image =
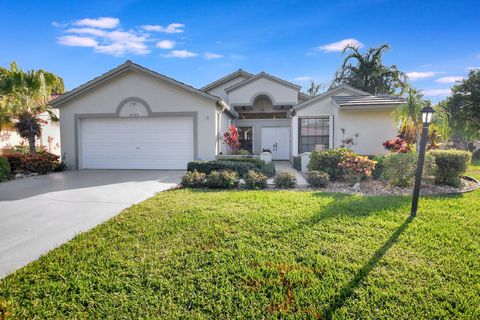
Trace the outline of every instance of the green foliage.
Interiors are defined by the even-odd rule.
[[[300,172],[301,170],[301,156],[294,156],[293,159],[293,168]]]
[[[287,171],[280,171],[274,178],[275,187],[283,189],[288,189],[295,188],[297,182],[295,176],[291,173]]]
[[[233,158],[223,158],[216,160],[219,161],[227,161],[240,162],[244,162],[251,163],[256,165],[258,169],[260,169],[265,165],[265,161],[255,158],[237,158],[231,157]]]
[[[475,159],[479,160],[480,158],[480,149],[476,150],[472,153],[472,155],[473,159]]]
[[[349,52],[340,68],[335,74],[335,78],[332,83],[332,88],[344,84],[349,85],[353,87],[375,95],[382,94],[392,94],[398,91],[402,91],[406,84],[406,76],[403,72],[399,71],[396,65],[387,66],[383,65],[382,56],[389,48],[388,44],[384,44],[376,48],[370,48],[363,54],[359,51],[359,47],[351,45],[347,45],[343,51],[343,54]],[[354,64],[349,62],[353,60]]]
[[[192,188],[201,188],[205,186],[206,174],[195,170],[195,171],[192,172],[188,171],[186,173],[182,178],[182,182],[181,183],[183,187]]]
[[[418,156],[413,153],[393,153],[385,156],[383,163],[383,178],[388,181],[392,186],[403,187],[411,186],[414,182],[417,165]],[[425,159],[422,179],[426,181],[431,179],[434,173],[435,167],[435,159],[427,153]]]
[[[37,154],[27,154],[17,153],[9,154],[5,155],[9,162],[12,172],[31,172],[41,174],[45,174],[49,172],[57,171],[61,168],[62,164],[59,160],[59,156],[51,153],[46,152],[42,152]]]
[[[327,173],[319,171],[310,171],[308,174],[307,180],[310,185],[311,186],[315,188],[323,188],[327,186],[329,182],[330,178],[330,177]]]
[[[4,157],[0,157],[0,182],[3,181],[5,181],[10,176],[11,172],[10,163],[9,165],[8,159]]]
[[[242,177],[250,170],[258,170],[257,165],[253,163],[242,161],[224,161],[222,160],[218,161],[193,161],[188,163],[187,167],[187,171],[195,171],[202,172],[208,175],[213,171],[217,171],[228,170],[237,172],[240,177]]]
[[[251,170],[245,175],[244,179],[245,181],[245,187],[248,189],[258,190],[261,189],[266,189],[267,187],[267,176],[266,176],[261,173]]]
[[[359,182],[368,178],[371,176],[375,166],[375,161],[371,160],[366,156],[361,156],[356,154],[352,152],[344,153],[341,162],[337,165],[344,170],[345,177],[348,181],[352,183]]]
[[[461,177],[466,171],[470,163],[472,158],[472,154],[470,152],[461,150],[434,150],[427,153],[433,157],[436,165],[435,174],[435,182],[438,184],[444,184],[456,187],[459,187],[461,184]]]
[[[260,172],[269,178],[274,177],[276,173],[276,169],[274,164],[272,163],[266,163],[260,170]]]
[[[321,171],[325,172],[329,174],[331,179],[335,180],[344,176],[344,171],[339,165],[343,158],[343,156],[351,151],[345,148],[340,148],[338,149],[334,149],[319,151],[312,152],[310,161],[308,167],[309,171]]]
[[[372,160],[376,162],[374,170],[372,175],[374,179],[380,179],[382,176],[384,168],[384,164],[383,164],[385,157],[385,155],[377,155],[372,157]]]
[[[232,189],[237,187],[239,183],[239,177],[237,173],[233,171],[225,170],[220,171],[213,171],[207,176],[206,181],[206,187],[213,189]]]
[[[238,150],[231,150],[231,154],[234,155],[238,155],[247,156],[251,154],[250,151],[242,149]]]

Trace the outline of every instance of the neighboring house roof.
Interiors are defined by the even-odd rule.
[[[161,74],[127,60],[126,62],[111,70],[95,78],[60,96],[50,102],[51,106],[58,108],[61,104],[82,93],[89,90],[98,85],[114,77],[127,71],[135,71],[149,75],[155,78],[166,82],[195,94],[216,102],[221,102],[228,107],[224,110],[229,113],[232,117],[237,118],[238,114],[227,106],[220,98],[197,89],[193,87]]]
[[[374,109],[376,108],[395,107],[399,104],[405,103],[405,99],[401,97],[384,95],[379,96],[367,95],[355,95],[351,96],[333,96],[332,99],[335,103],[335,104],[343,109],[354,109],[359,107],[366,108],[370,108]]]
[[[239,76],[242,76],[246,78],[249,78],[254,76],[253,74],[248,72],[241,69],[238,69],[238,70],[227,75],[205,86],[200,89],[205,92],[206,92],[227,82]]]
[[[309,100],[313,97],[309,95],[302,92],[299,92],[299,98],[301,98],[305,100]]]
[[[346,91],[354,95],[365,96],[370,96],[370,94],[366,92],[356,89],[347,85],[342,85],[327,91],[310,99],[295,106],[292,110],[295,111],[302,109],[316,102],[335,95],[342,91]]]
[[[243,81],[233,85],[225,89],[227,93],[242,87],[258,79],[262,78],[266,78],[278,83],[291,87],[297,90],[300,90],[301,86],[292,83],[276,77],[269,74],[265,72],[260,72],[260,73],[249,78]]]

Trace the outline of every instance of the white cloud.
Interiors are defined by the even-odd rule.
[[[171,34],[176,33],[182,33],[184,30],[181,29],[186,25],[179,23],[172,23],[165,27],[158,25],[142,25],[141,28],[146,31],[150,31],[167,33]]]
[[[94,19],[86,18],[75,21],[73,24],[77,26],[89,27],[107,29],[111,29],[115,28],[119,25],[119,21],[120,22],[118,18],[106,17],[100,17],[102,18]]]
[[[172,58],[189,58],[193,57],[198,56],[198,54],[185,50],[173,50],[167,54],[163,55],[163,57]]]
[[[422,92],[425,96],[430,97],[443,97],[447,96],[451,94],[451,89],[447,88],[449,89],[430,89],[422,90]]]
[[[454,83],[458,81],[460,81],[464,78],[461,76],[446,76],[448,77],[443,77],[435,80],[435,82],[440,83]]]
[[[156,45],[157,48],[164,49],[171,49],[175,46],[175,42],[171,40],[160,40]]]
[[[439,73],[435,72],[409,72],[405,75],[412,81],[432,77]]]
[[[344,48],[349,45],[354,46],[361,48],[364,46],[362,43],[357,40],[353,38],[349,38],[340,41],[323,45],[319,46],[318,50],[325,52],[339,52],[343,51]]]
[[[221,54],[214,53],[208,52],[204,54],[205,59],[209,60],[213,59],[217,59],[225,57]]]
[[[74,36],[68,35],[70,36],[63,36],[58,38],[58,43],[66,46],[87,47],[95,47],[99,44],[98,43],[95,39],[88,37],[84,37]]]
[[[71,29],[67,29],[65,32],[69,33],[86,34],[101,37],[106,35],[107,33],[108,32],[103,30],[92,28],[69,28]]]
[[[466,67],[465,69],[470,71],[471,70],[476,70],[480,69],[480,66],[475,67],[471,66],[470,67]]]
[[[247,58],[243,55],[237,54],[231,54],[229,55],[231,59],[236,60],[242,60]]]
[[[313,78],[309,76],[302,76],[294,78],[294,81],[298,81],[302,82],[313,81]]]

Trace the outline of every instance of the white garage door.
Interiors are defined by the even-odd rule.
[[[81,142],[82,168],[91,169],[186,169],[186,164],[194,158],[193,117],[150,117],[148,118],[86,118],[81,120],[82,144]]]

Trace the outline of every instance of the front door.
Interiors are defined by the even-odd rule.
[[[262,149],[267,149],[271,151],[273,160],[289,160],[289,155],[290,149],[289,145],[290,137],[290,127],[262,127],[261,139]]]

